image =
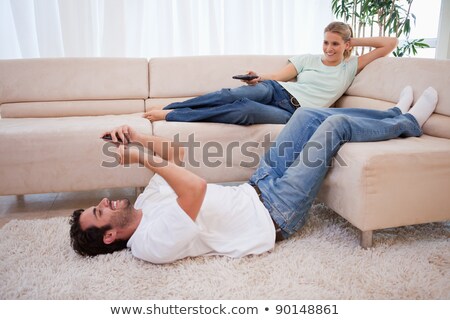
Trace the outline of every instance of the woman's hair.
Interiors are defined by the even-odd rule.
[[[335,21],[326,26],[324,30],[324,33],[329,32],[335,33],[340,35],[345,42],[349,41],[353,36],[353,31],[351,26],[350,25],[343,22]],[[344,59],[346,59],[350,56],[353,49],[351,46],[350,48],[344,51]]]
[[[87,228],[86,230],[82,230],[79,222],[80,216],[84,209],[79,209],[74,211],[70,221],[70,232],[71,244],[74,250],[79,254],[83,256],[95,256],[99,254],[105,254],[124,249],[126,248],[127,241],[121,240],[117,240],[108,245],[103,242],[103,237],[106,231],[107,231],[111,228],[110,224],[101,228],[93,227]]]

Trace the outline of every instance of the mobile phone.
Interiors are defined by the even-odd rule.
[[[235,79],[249,81],[255,79],[259,77],[258,75],[244,74],[246,75],[236,75],[231,78]]]
[[[106,134],[100,138],[104,139],[102,140],[108,141],[112,141],[112,137],[111,134]],[[119,143],[123,143],[121,139],[121,138],[116,135],[117,139]],[[129,142],[128,140],[127,138],[127,142]]]

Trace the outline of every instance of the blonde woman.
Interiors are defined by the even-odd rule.
[[[361,71],[366,65],[378,58],[386,56],[395,48],[398,42],[397,38],[386,37],[352,38],[352,27],[342,22],[332,22],[324,29],[323,54],[319,55],[306,54],[292,57],[287,65],[276,73],[258,75],[250,70],[248,75],[255,77],[250,80],[243,80],[247,85],[232,89],[224,89],[182,102],[170,104],[162,110],[153,110],[144,114],[144,117],[152,121],[162,120],[184,122],[215,122],[245,125],[269,123],[276,124],[285,124],[298,107],[330,107],[349,87],[357,73]],[[352,48],[357,46],[374,47],[372,51],[358,57],[351,56]]]

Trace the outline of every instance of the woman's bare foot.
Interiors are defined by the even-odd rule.
[[[154,121],[165,120],[167,114],[173,110],[151,110],[151,111],[144,113],[143,117],[153,122]]]

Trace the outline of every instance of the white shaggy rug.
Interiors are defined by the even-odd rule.
[[[155,265],[137,260],[127,251],[91,258],[81,258],[74,253],[69,245],[67,218],[55,218],[47,220],[11,221],[0,230],[0,299],[7,299],[334,299],[450,299],[450,223],[438,223],[385,230],[374,234],[374,248],[367,250],[359,248],[357,230],[340,217],[322,205],[317,204],[313,207],[308,223],[296,237],[276,245],[274,252],[238,259],[219,257],[203,257],[187,259],[165,266]]]

